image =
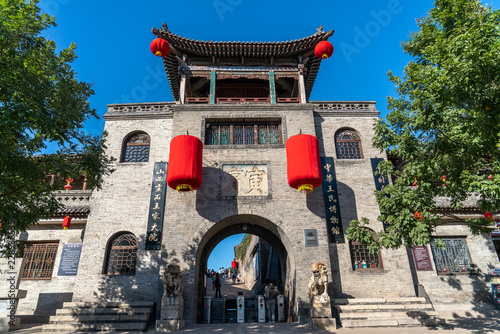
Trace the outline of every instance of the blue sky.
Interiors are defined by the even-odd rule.
[[[86,130],[94,135],[102,134],[107,103],[173,101],[161,60],[150,52],[149,44],[155,37],[151,32],[152,27],[160,28],[164,21],[174,33],[192,39],[220,41],[282,41],[301,38],[313,34],[321,24],[325,30],[335,29],[335,33],[330,39],[335,49],[333,56],[323,61],[310,100],[360,100],[377,101],[377,107],[383,118],[387,113],[386,96],[394,96],[394,88],[388,80],[386,73],[390,70],[399,75],[410,58],[403,53],[399,43],[409,38],[411,32],[416,30],[416,19],[423,17],[433,5],[432,0],[398,0],[318,1],[312,2],[293,0],[286,1],[238,0],[172,1],[110,1],[42,0],[39,4],[43,11],[56,17],[58,27],[49,29],[44,35],[48,38],[55,41],[59,48],[68,47],[71,42],[76,42],[78,59],[72,64],[80,80],[92,83],[96,94],[90,99],[101,120],[88,120]],[[241,236],[233,236],[214,251],[214,262],[209,262],[209,268],[229,267],[232,257],[232,247],[241,240]]]
[[[110,1],[42,0],[39,4],[43,11],[55,16],[58,27],[52,28],[45,33],[46,37],[55,41],[59,48],[67,47],[72,42],[76,43],[78,59],[72,64],[80,80],[92,83],[96,94],[91,99],[91,104],[101,117],[106,111],[106,105],[111,103],[173,101],[161,60],[150,52],[149,44],[155,37],[151,32],[152,27],[160,28],[164,21],[172,32],[188,38],[204,40],[257,41],[281,41],[297,39],[313,34],[318,26],[323,25],[325,30],[335,30],[334,35],[330,39],[336,51],[330,59],[323,61],[310,100],[364,100],[377,101],[377,109],[386,115],[386,97],[394,94],[394,90],[387,78],[387,71],[391,70],[400,75],[409,58],[400,49],[400,42],[408,39],[410,32],[416,30],[415,19],[424,16],[434,3],[429,0],[396,0],[324,1],[309,3],[302,1],[223,0],[193,1],[145,1],[139,5],[136,1]],[[89,120],[85,129],[94,134],[101,134],[105,123],[102,118]]]

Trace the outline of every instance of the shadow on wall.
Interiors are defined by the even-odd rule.
[[[221,201],[221,184],[223,179],[225,185],[237,185],[237,179],[231,175],[223,171],[219,168],[211,167],[203,167],[203,181],[201,187],[196,192],[196,210],[202,217],[208,220],[212,220],[215,214],[221,210],[227,211],[227,216],[238,214],[238,206],[236,196],[225,198]]]
[[[195,283],[188,278],[195,276],[187,272],[194,272],[196,261],[196,251],[199,240],[193,240],[193,244],[185,246],[180,252],[175,250],[169,251],[164,248],[166,244],[162,244],[162,250],[145,250],[145,241],[146,236],[143,234],[138,236],[139,241],[138,254],[135,274],[131,275],[109,275],[103,274],[97,292],[94,292],[97,302],[128,301],[152,301],[157,303],[156,312],[156,319],[160,319],[160,309],[159,304],[164,293],[163,278],[163,273],[167,264],[180,264],[180,257],[189,268],[182,271],[184,287]],[[188,307],[193,307],[191,300],[185,299],[185,309]]]

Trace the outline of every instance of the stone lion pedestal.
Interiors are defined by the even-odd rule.
[[[332,314],[330,302],[330,298],[327,292],[328,280],[327,269],[323,263],[314,263],[311,268],[313,273],[309,283],[309,286],[311,294],[311,321],[313,329],[324,329],[332,332],[336,330],[336,322],[334,318],[332,318]]]
[[[164,275],[165,283],[164,281],[165,292],[162,298],[161,306],[160,319],[156,321],[156,331],[163,332],[178,331],[184,327],[183,312],[183,298],[182,294],[183,290],[182,276],[180,272],[180,267],[177,265],[168,265]]]

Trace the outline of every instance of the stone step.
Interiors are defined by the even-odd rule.
[[[338,305],[361,305],[382,304],[410,304],[417,303],[426,304],[426,299],[422,297],[395,297],[393,298],[357,298],[339,299],[335,299],[335,303]]]
[[[69,309],[78,308],[135,308],[133,307],[142,308],[150,308],[154,306],[154,302],[148,301],[142,301],[138,302],[101,302],[103,303],[97,302],[63,302],[63,308],[71,308]]]
[[[94,315],[62,316],[51,316],[49,322],[50,323],[100,323],[123,322],[147,322],[149,319],[149,315],[132,315],[123,314],[119,315]]]
[[[47,324],[42,326],[42,332],[63,332],[86,331],[142,331],[142,332],[146,331],[147,323],[140,323],[128,322],[126,323],[110,323],[78,324]]]
[[[363,312],[398,311],[432,311],[434,310],[431,304],[373,304],[369,305],[336,305],[337,310],[341,313],[346,312]]]
[[[403,319],[384,318],[380,319],[353,320],[345,320],[341,321],[342,326],[346,328],[374,327],[408,327],[427,326],[431,327],[445,324],[445,321],[442,319]]]
[[[153,308],[113,308],[75,308],[74,309],[66,308],[56,310],[56,315],[89,315],[94,314],[98,315],[109,314],[124,314],[133,315],[150,314],[152,309]]]
[[[420,319],[436,317],[439,315],[437,311],[408,311],[406,312],[354,312],[340,313],[339,316],[341,320],[358,320],[374,318],[384,318],[405,319],[409,318],[416,319]]]

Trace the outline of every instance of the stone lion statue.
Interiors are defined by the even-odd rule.
[[[179,297],[182,297],[183,289],[182,277],[179,265],[170,264],[166,267],[164,275],[164,283],[165,293],[168,298],[168,301],[170,305],[174,304]]]
[[[312,276],[309,282],[309,286],[311,293],[312,297],[323,302],[329,301],[327,290],[328,280],[327,269],[324,263],[313,263],[312,267],[311,265]]]

